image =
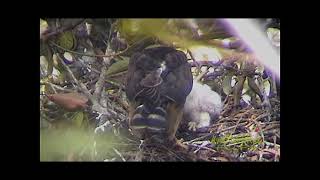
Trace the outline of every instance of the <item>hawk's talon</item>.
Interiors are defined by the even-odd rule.
[[[189,122],[188,125],[188,130],[193,131],[195,132],[197,128],[197,123],[195,122]]]

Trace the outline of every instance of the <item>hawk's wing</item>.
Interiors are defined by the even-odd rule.
[[[126,83],[126,95],[129,101],[132,102],[134,101],[134,98],[137,92],[139,92],[142,88],[139,84],[139,82],[143,79],[145,72],[144,74],[143,69],[139,69],[136,65],[139,60],[139,58],[141,55],[141,53],[136,53],[130,58],[129,63],[127,76]]]
[[[184,104],[187,96],[188,96],[192,89],[193,83],[193,78],[190,65],[187,63],[187,59],[185,55],[183,54],[182,56],[182,52],[177,51],[167,55],[166,63],[171,65],[166,71],[168,72],[162,77],[163,79],[163,84],[160,91],[162,96],[164,96],[171,100],[180,105]],[[175,63],[172,65],[170,64],[173,64],[167,61],[171,61]]]

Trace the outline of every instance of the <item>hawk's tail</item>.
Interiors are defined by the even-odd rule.
[[[145,105],[141,105],[136,108],[136,109],[133,117],[130,123],[131,128],[136,129],[148,129],[154,131],[164,131],[166,128],[167,124],[166,120],[167,114],[166,110],[159,106],[151,110]]]

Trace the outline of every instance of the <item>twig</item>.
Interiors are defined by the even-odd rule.
[[[244,115],[242,115],[237,122],[231,134],[234,134],[240,122],[243,118]]]
[[[126,160],[125,159],[117,149],[113,148],[113,149],[117,155],[119,155],[122,160],[122,161],[126,162]]]
[[[100,76],[95,86],[95,90],[93,96],[97,98],[100,97],[102,90],[102,89],[104,85],[105,79],[106,76],[105,76],[107,69],[110,64],[111,58],[109,57],[113,57],[108,55],[109,56],[103,56],[105,57],[103,61],[103,67],[102,65]],[[106,50],[106,54],[112,54],[112,52],[110,48],[110,37],[109,37]],[[113,30],[111,27],[109,30],[109,36],[110,36]]]
[[[70,24],[69,26],[63,27],[60,28],[55,30],[55,31],[42,33],[40,37],[41,40],[46,40],[52,36],[54,36],[69,30],[73,29],[80,24],[86,20],[84,19],[82,19],[80,20],[74,24]]]
[[[208,137],[213,136],[213,134],[209,133],[207,135],[199,137],[189,141],[183,142],[185,144],[190,144],[196,141],[198,141]]]
[[[260,125],[259,122],[256,121],[258,120],[265,116],[269,116],[268,115],[266,112],[265,114],[263,114],[252,120],[250,121],[254,122],[259,129],[259,132],[262,138],[263,143],[263,147],[264,145],[265,140],[263,130]]]
[[[51,87],[55,92],[56,93],[57,93],[55,89],[56,89],[67,92],[74,92],[74,91],[69,89],[65,89],[59,86],[49,82],[43,82],[43,84],[51,86]]]
[[[203,149],[211,151],[211,152],[216,153],[217,151],[213,149],[206,147],[202,147],[199,149]]]
[[[203,77],[205,75],[209,72],[208,68],[206,68],[206,70],[200,73],[195,79],[196,81],[200,81]]]
[[[177,157],[175,158],[179,158],[178,159],[183,161],[185,159],[182,158],[177,154],[165,146],[163,145],[161,145],[161,147],[171,154],[175,156]]]
[[[236,129],[243,118],[243,116],[245,116],[251,109],[246,110],[248,111],[243,112],[241,116],[237,122],[235,127],[232,133],[230,134],[234,134],[236,130]]]
[[[232,146],[245,143],[250,142],[252,142],[252,140],[250,139],[246,140],[239,142],[237,142],[230,144],[225,145],[229,147],[230,146]]]
[[[243,126],[241,125],[245,125],[248,123],[246,122],[242,123],[240,123],[236,125],[228,127],[217,132],[217,133],[221,133],[234,128],[240,125]]]
[[[107,79],[104,81],[110,84],[119,88],[120,89],[124,88],[124,86],[120,84],[110,80]]]
[[[61,63],[67,71],[71,77],[73,81],[77,84],[79,89],[86,95],[91,102],[93,104],[92,109],[108,116],[116,116],[117,114],[116,112],[110,109],[105,108],[100,105],[98,100],[97,97],[93,96],[89,91],[85,85],[77,80],[74,75],[72,71],[70,69],[64,62],[60,56],[60,54],[57,54],[57,56]]]
[[[57,54],[57,56],[63,66],[69,74],[74,82],[75,82],[83,93],[85,93],[85,94],[93,104],[97,102],[97,101],[91,94],[85,85],[77,80],[74,75],[70,68],[65,64],[63,60],[60,56],[60,54]]]
[[[109,77],[109,78],[119,76],[125,75],[127,72],[127,70],[125,71],[114,74],[110,74]]]
[[[214,153],[218,152],[217,151],[213,149],[209,148],[205,146],[193,144],[188,144],[190,145],[199,148],[197,149],[192,153],[195,153],[202,149],[208,150]]]
[[[98,99],[100,97],[104,83],[105,79],[105,73],[107,69],[107,68],[104,64],[101,69],[100,77],[99,78],[95,85],[95,90],[93,94],[94,97]]]
[[[50,45],[51,44],[65,51],[75,54],[83,56],[94,57],[113,57],[118,56],[127,51],[129,47],[127,44],[127,48],[124,50],[119,52],[119,53],[104,55],[100,55],[90,54],[82,53],[71,50],[65,48],[60,46],[54,42],[52,41],[50,41]]]
[[[188,63],[192,66],[196,66],[197,68],[199,65],[199,70],[200,72],[200,68],[201,66],[205,66],[214,67],[219,66],[224,62],[220,60],[218,62],[206,61],[202,61],[190,62]]]
[[[201,70],[199,63],[195,60],[195,59],[191,51],[188,49],[187,52],[188,52],[190,56],[197,68],[197,75]]]

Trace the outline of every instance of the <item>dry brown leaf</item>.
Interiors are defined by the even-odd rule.
[[[78,93],[67,93],[63,94],[54,94],[48,95],[48,98],[53,102],[60,106],[69,111],[74,111],[86,108],[87,106],[88,98],[87,98],[83,96]]]

